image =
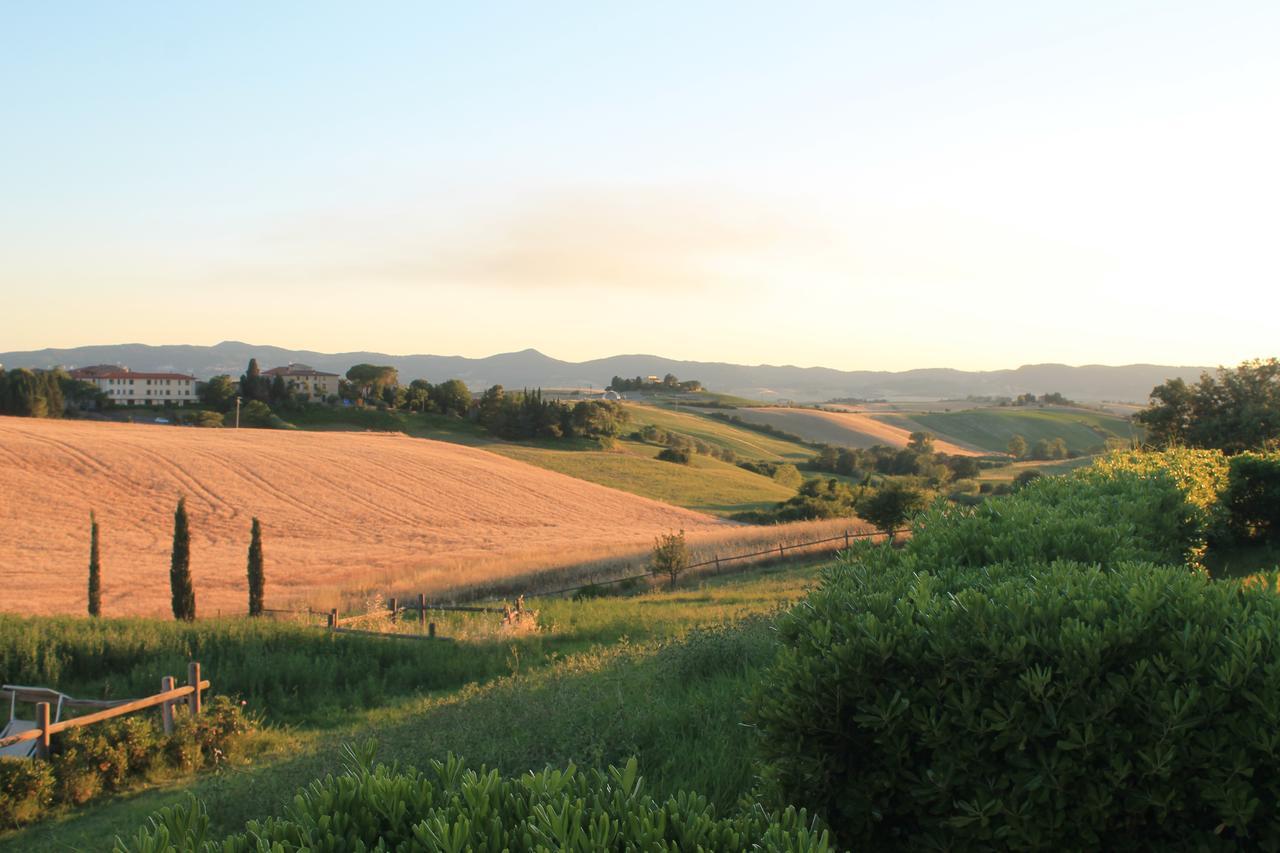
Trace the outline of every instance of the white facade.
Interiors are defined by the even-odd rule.
[[[125,367],[111,366],[98,366],[71,370],[70,374],[72,378],[94,384],[117,405],[139,405],[160,406],[183,405],[197,402],[196,377],[174,373],[153,373],[135,372]]]

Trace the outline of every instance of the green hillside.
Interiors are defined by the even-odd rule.
[[[601,450],[596,442],[583,440],[510,442],[492,437],[483,428],[467,419],[401,411],[311,406],[289,414],[289,420],[300,429],[323,431],[389,431],[481,448],[523,462],[616,489],[698,511],[727,516],[737,512],[763,508],[792,497],[796,492],[765,477],[705,456],[696,456],[688,466],[654,459],[661,448],[638,441],[622,440],[612,450]],[[813,455],[805,446],[725,423],[697,413],[628,402],[631,421],[625,430],[629,433],[650,425],[702,440],[708,444],[731,450],[740,460],[803,462]]]
[[[757,461],[789,461],[795,463],[807,460],[813,456],[814,450],[803,445],[740,427],[696,413],[629,403],[627,407],[632,419],[630,429],[636,430],[650,424],[668,431],[678,432],[733,451],[739,459]]]
[[[1115,437],[1129,440],[1135,433],[1135,428],[1128,420],[1107,414],[1074,408],[1025,409],[1021,408],[983,408],[957,412],[905,415],[876,415],[878,419],[912,430],[922,428],[942,438],[948,438],[994,452],[1004,452],[1013,435],[1022,435],[1030,445],[1041,439],[1063,438],[1070,450],[1077,453],[1091,453],[1101,449],[1107,438]]]
[[[661,448],[624,440],[615,450],[564,450],[534,445],[496,442],[485,446],[486,450],[523,462],[609,487],[694,510],[725,516],[741,511],[764,508],[794,496],[796,490],[781,485],[768,478],[705,456],[695,456],[687,466],[655,459]]]

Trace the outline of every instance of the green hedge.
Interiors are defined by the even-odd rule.
[[[131,839],[117,839],[116,853],[223,853],[376,850],[419,851],[606,851],[610,850],[805,851],[820,853],[829,849],[826,832],[815,828],[804,812],[791,809],[771,817],[758,808],[731,819],[719,819],[703,797],[683,793],[661,804],[646,794],[634,758],[621,770],[582,772],[572,767],[509,778],[487,770],[473,771],[451,755],[446,762],[434,761],[426,773],[374,764],[371,745],[358,754],[349,748],[346,772],[317,781],[299,793],[284,817],[247,823],[245,832],[217,842],[208,838],[208,818],[198,801],[161,811]]]
[[[822,813],[841,843],[878,849],[1145,849],[1242,844],[1258,849],[1280,848],[1280,598],[1263,588],[1210,580],[1183,568],[1126,563],[1109,570],[1069,563],[949,568],[922,574],[909,561],[887,557],[844,567],[782,623],[783,652],[768,684],[757,696],[754,714],[779,795]]]

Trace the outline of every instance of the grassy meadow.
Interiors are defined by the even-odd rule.
[[[238,688],[267,725],[245,762],[183,782],[164,781],[85,806],[0,837],[0,849],[30,851],[100,848],[106,839],[133,831],[154,810],[194,793],[209,804],[215,835],[236,829],[248,819],[279,813],[298,788],[337,766],[342,744],[377,738],[380,758],[421,765],[450,751],[514,774],[550,763],[597,767],[639,756],[642,771],[660,797],[693,787],[727,810],[754,782],[749,730],[740,725],[755,676],[774,656],[770,616],[801,597],[815,581],[819,563],[760,569],[679,589],[626,597],[527,602],[539,612],[540,631],[507,636],[492,616],[455,614],[447,629],[457,639],[421,643],[336,635],[279,623],[232,620],[187,626],[139,621],[96,626],[83,620],[0,618],[0,654],[25,677],[92,695],[148,689],[152,678],[197,653],[216,692]],[[113,630],[109,653],[102,643],[106,629]]]

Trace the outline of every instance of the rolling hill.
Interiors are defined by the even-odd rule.
[[[245,564],[250,518],[258,516],[264,525],[268,606],[280,606],[320,588],[383,588],[395,579],[413,575],[428,593],[477,580],[478,564],[488,571],[526,571],[540,556],[553,566],[570,554],[617,548],[645,549],[656,534],[679,528],[694,532],[720,528],[723,523],[701,514],[604,487],[473,448],[393,434],[250,430],[205,430],[124,424],[0,418],[0,576],[5,590],[0,610],[32,614],[84,612],[90,510],[96,512],[102,529],[103,604],[106,615],[162,615],[169,610],[168,569],[174,506],[185,495],[192,526],[192,565],[199,613],[244,612]]]

